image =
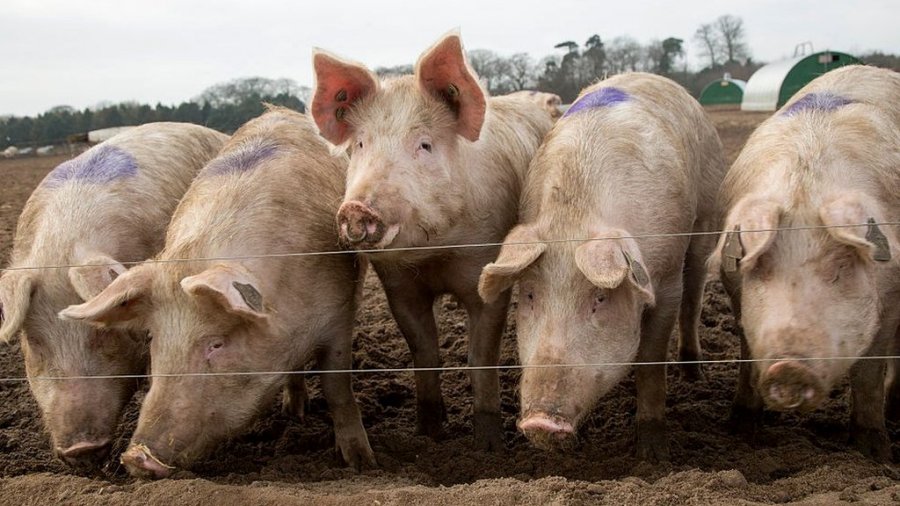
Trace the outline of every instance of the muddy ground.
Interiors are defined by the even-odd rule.
[[[25,382],[0,383],[0,504],[140,504],[145,506],[183,504],[553,504],[745,504],[768,503],[827,504],[850,502],[893,504],[900,502],[900,466],[872,463],[847,446],[848,398],[846,384],[834,392],[823,408],[805,416],[767,412],[764,427],[754,440],[730,434],[726,421],[738,371],[735,364],[706,365],[707,380],[693,384],[682,381],[677,371],[670,368],[667,412],[672,461],[653,465],[632,458],[634,383],[630,378],[605,398],[585,424],[579,449],[568,453],[548,453],[531,448],[515,428],[517,371],[502,373],[503,409],[508,450],[494,454],[472,450],[470,425],[471,403],[468,380],[462,371],[443,374],[443,389],[449,414],[445,439],[437,442],[414,435],[414,394],[412,373],[360,374],[354,385],[380,468],[359,473],[341,466],[332,452],[333,434],[316,378],[311,380],[312,409],[304,423],[282,414],[275,404],[247,434],[228,443],[191,472],[179,472],[174,478],[153,483],[130,479],[119,464],[111,462],[100,477],[75,476],[51,456],[38,411]],[[358,368],[409,367],[409,352],[390,316],[377,279],[370,277],[356,332],[354,366]],[[53,166],[65,157],[0,160],[0,260],[5,266],[16,219],[29,193]],[[731,314],[720,286],[715,282],[707,289],[700,333],[708,358],[734,359],[739,353]],[[444,365],[465,366],[465,316],[453,301],[445,298],[440,319]],[[731,161],[762,116],[717,110],[713,115]],[[0,376],[17,377],[24,375],[18,343],[0,346]],[[516,364],[514,327],[511,320],[503,345],[502,364]],[[122,450],[136,421],[137,401],[124,419],[118,451]],[[900,458],[900,426],[890,426],[895,460]]]

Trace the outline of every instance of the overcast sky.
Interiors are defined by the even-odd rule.
[[[753,58],[760,61],[771,61],[792,55],[795,44],[810,40],[817,50],[828,48],[856,53],[878,50],[900,54],[900,3],[896,0],[749,0],[739,1],[682,0],[678,1],[628,0],[619,2],[563,0],[496,2],[488,0],[401,1],[345,0],[275,2],[267,0],[211,1],[3,0],[0,16],[0,114],[32,115],[62,104],[83,108],[105,101],[176,104],[194,97],[211,84],[246,76],[287,77],[311,86],[311,46],[319,46],[374,67],[414,62],[419,53],[450,28],[459,27],[467,49],[485,48],[506,55],[525,50],[537,59],[554,52],[554,44],[571,39],[581,44],[595,32],[605,41],[626,33],[643,43],[672,36],[684,39],[690,63],[698,63],[698,50],[691,37],[698,26],[726,13],[743,18]]]

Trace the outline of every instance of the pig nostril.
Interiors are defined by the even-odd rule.
[[[352,229],[353,228],[345,225],[344,228],[344,234],[348,241],[352,243],[357,243],[361,242],[365,240],[368,234],[366,226],[360,227],[358,236],[353,236],[351,232]]]

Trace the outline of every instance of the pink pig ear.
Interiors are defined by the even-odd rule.
[[[655,302],[654,288],[648,272],[644,266],[642,255],[636,241],[628,236],[627,232],[623,230],[611,229],[594,236],[592,240],[580,245],[575,251],[575,261],[579,269],[591,283],[600,288],[613,289],[625,283],[646,303],[652,306]]]
[[[10,342],[22,328],[30,306],[35,284],[32,275],[26,271],[10,271],[0,278],[0,342]]]
[[[379,86],[376,77],[363,65],[343,60],[320,49],[313,49],[313,63],[315,75],[315,90],[311,105],[311,113],[323,137],[336,146],[343,144],[351,133],[346,117],[351,107],[358,101],[376,92]]]
[[[470,141],[478,140],[486,112],[486,98],[484,92],[479,85],[477,76],[468,64],[458,32],[454,31],[444,37],[431,48],[424,52],[417,62],[415,72],[422,90],[446,103],[457,116],[457,132]]]
[[[829,226],[828,231],[835,239],[843,243],[856,247],[865,259],[886,262],[892,258],[891,245],[887,237],[878,225],[880,213],[875,205],[864,196],[857,193],[851,193],[842,195],[822,206],[819,213],[824,225]],[[849,226],[858,224],[862,226]]]
[[[91,299],[112,283],[117,277],[125,273],[126,269],[123,265],[107,255],[100,253],[84,253],[76,251],[76,263],[81,264],[75,267],[71,267],[68,272],[69,279],[78,295],[85,301]]]
[[[503,292],[512,287],[515,282],[524,270],[540,257],[547,247],[547,243],[541,243],[537,233],[533,226],[527,225],[519,225],[510,232],[505,239],[497,259],[484,267],[479,282],[478,290],[480,295],[485,302],[491,303]]]
[[[99,327],[138,328],[142,327],[141,319],[148,307],[147,302],[152,289],[153,275],[153,266],[138,266],[126,272],[117,278],[97,295],[83,304],[70,306],[60,312],[59,317],[65,320],[83,321]]]
[[[197,275],[184,278],[181,282],[182,289],[188,294],[197,297],[204,297],[220,306],[227,312],[248,320],[259,322],[265,322],[268,317],[265,310],[265,302],[259,291],[258,284],[246,270],[238,266],[217,265],[206,270]]]
[[[761,255],[768,251],[774,242],[780,222],[782,209],[778,203],[763,197],[751,196],[743,199],[733,206],[726,219],[725,231],[707,262],[708,272],[714,276],[721,274],[730,275],[751,270]]]

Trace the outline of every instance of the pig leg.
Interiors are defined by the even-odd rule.
[[[886,360],[882,359],[858,360],[850,369],[851,402],[850,442],[864,455],[880,462],[888,462],[891,457],[890,443],[885,424],[884,387]],[[883,325],[866,355],[871,356],[884,356],[892,349],[891,345],[896,332],[895,324],[888,326]],[[895,309],[892,313],[883,315],[882,322],[896,322],[897,314]]]
[[[506,321],[507,311],[511,291],[507,291],[491,304],[485,304],[474,294],[464,300],[469,317],[468,365],[473,367],[488,366],[496,366],[499,362],[501,340]],[[469,371],[474,394],[473,421],[475,444],[478,449],[490,451],[497,451],[504,448],[504,440],[500,407],[500,394],[499,375],[497,369]]]
[[[282,411],[287,414],[294,415],[302,421],[305,417],[305,414],[309,407],[309,399],[304,374],[295,374],[289,376],[286,384],[283,390],[282,407]]]
[[[418,368],[436,368],[441,366],[438,345],[438,335],[433,306],[435,295],[425,287],[415,281],[413,274],[406,274],[397,270],[386,271],[376,267],[383,284],[392,313],[411,351],[414,366]],[[442,424],[446,417],[446,411],[441,393],[439,371],[417,371],[415,375],[417,407],[417,433],[436,438],[442,433]]]
[[[762,415],[763,404],[762,399],[755,389],[757,370],[751,362],[740,362],[738,381],[730,415],[730,422],[732,429],[735,433],[754,435]],[[749,360],[751,356],[741,323],[741,295],[736,274],[729,274],[722,272],[721,277],[723,285],[730,298],[736,332],[740,343],[740,360]]]
[[[356,469],[377,466],[375,458],[362,423],[360,412],[352,391],[350,373],[322,373],[321,378],[321,388],[328,405],[334,425],[336,444],[336,450],[341,456],[344,462]],[[324,346],[319,352],[319,363],[323,370],[349,370],[352,366],[350,339],[352,334],[349,329],[336,325],[330,335],[322,335]]]
[[[679,361],[689,362],[700,361],[703,357],[698,332],[702,303],[703,293],[706,282],[706,261],[715,244],[716,237],[699,235],[692,238],[685,258],[684,275],[684,287],[679,318],[679,324],[678,357]],[[689,363],[680,366],[684,379],[691,382],[703,379],[704,375],[701,364]]]
[[[666,369],[664,365],[636,365],[635,373],[637,394],[637,407],[635,433],[635,441],[636,455],[639,459],[653,462],[668,460],[668,446],[665,425],[666,379]],[[637,358],[637,362],[662,362],[666,360],[669,340],[675,325],[680,301],[681,286],[674,290],[657,290],[657,305],[646,313],[642,323],[641,339]],[[660,296],[666,292],[678,294],[666,297]]]

